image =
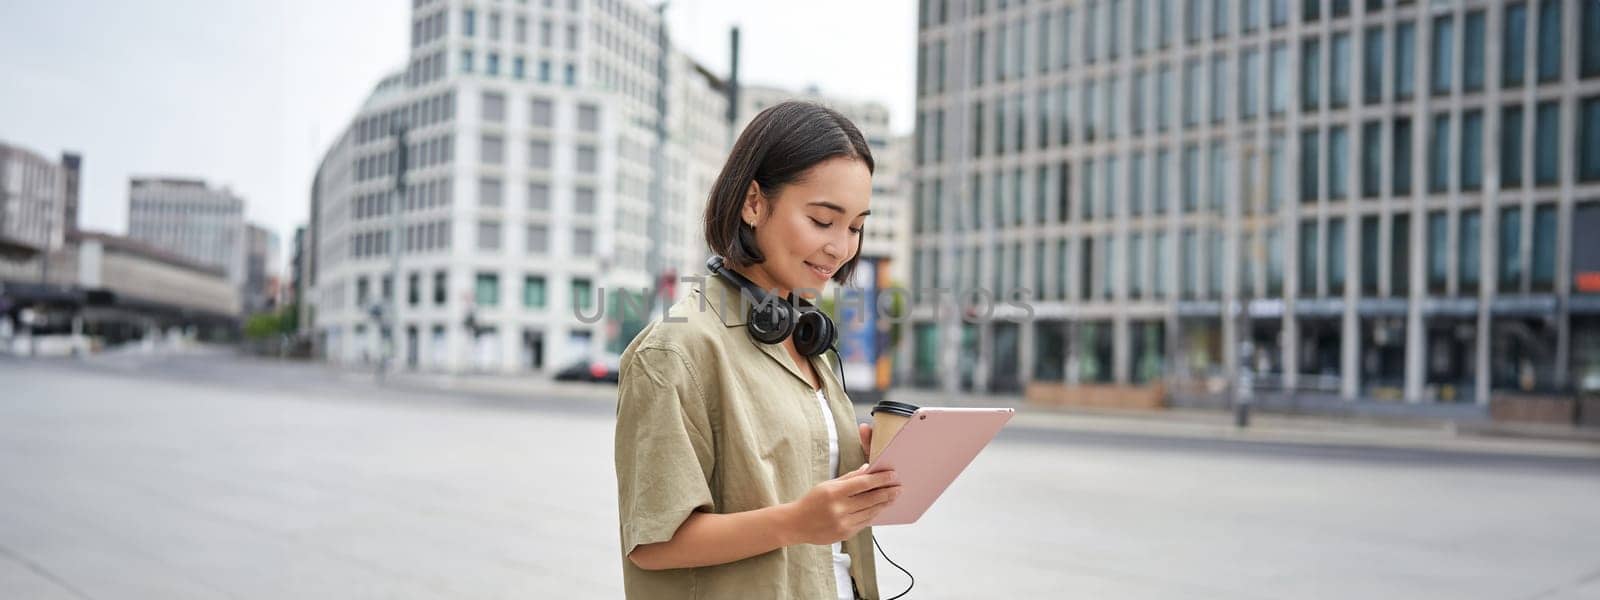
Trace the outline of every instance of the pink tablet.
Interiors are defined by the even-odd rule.
[[[919,408],[884,449],[881,456],[868,467],[868,473],[894,469],[903,489],[902,495],[875,518],[871,526],[915,523],[1014,415],[1014,409],[982,408]]]

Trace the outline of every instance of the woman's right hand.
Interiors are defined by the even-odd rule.
[[[884,471],[868,474],[864,465],[855,471],[815,486],[800,499],[790,504],[792,519],[790,529],[792,542],[819,545],[830,545],[848,539],[869,525],[873,519],[899,497],[901,488],[893,471]]]

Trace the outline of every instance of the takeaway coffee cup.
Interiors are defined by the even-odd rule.
[[[869,463],[877,458],[882,451],[919,408],[915,405],[885,400],[877,403],[871,410],[874,420],[871,448],[868,457]]]

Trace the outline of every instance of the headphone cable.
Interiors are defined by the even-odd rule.
[[[875,535],[869,532],[875,548],[888,562],[907,576],[911,582],[907,588],[899,594],[887,600],[896,600],[908,594],[915,586],[915,577],[907,570],[894,561],[884,552]],[[836,358],[840,384],[847,397],[849,393],[843,370],[843,362],[835,344],[829,348]]]

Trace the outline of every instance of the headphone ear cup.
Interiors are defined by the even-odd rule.
[[[836,327],[827,314],[819,310],[809,310],[801,313],[793,334],[797,352],[808,357],[821,355],[834,345],[837,335]]]
[[[794,312],[787,304],[774,302],[752,306],[749,311],[747,321],[747,329],[752,338],[764,344],[778,344],[791,335],[797,326]]]

